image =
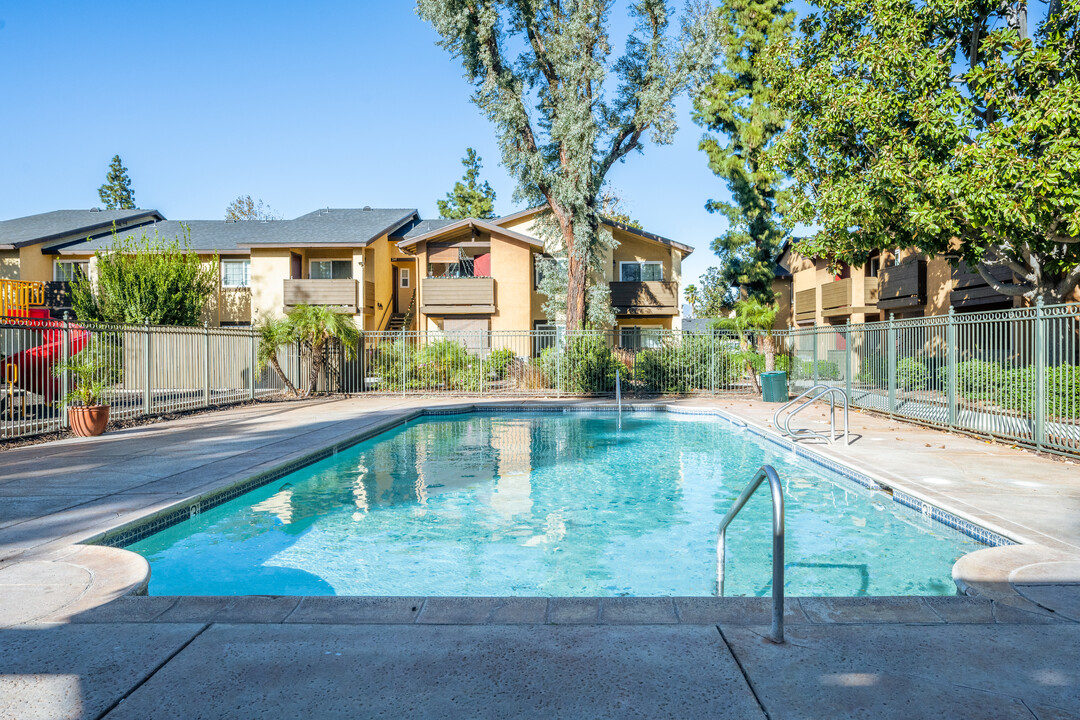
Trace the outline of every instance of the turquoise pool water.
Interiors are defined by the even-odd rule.
[[[613,414],[506,413],[424,417],[364,442],[129,546],[151,562],[151,594],[212,595],[258,594],[349,595],[702,596],[715,594],[717,524],[758,467],[771,462],[784,483],[787,515],[786,592],[791,596],[954,594],[950,568],[957,558],[982,546],[978,542],[757,437],[718,418],[647,413],[625,414],[620,430]],[[770,592],[770,500],[763,486],[728,530],[727,595],[764,595]]]

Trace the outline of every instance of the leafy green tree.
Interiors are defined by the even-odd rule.
[[[107,176],[106,183],[101,186],[98,191],[100,199],[104,204],[106,209],[134,209],[136,206],[130,178],[127,173],[127,168],[123,166],[120,156],[116,154],[111,162]]]
[[[641,230],[642,226],[639,222],[631,217],[624,207],[623,199],[616,190],[608,185],[601,189],[598,199],[598,211],[602,218]]]
[[[262,200],[254,201],[250,195],[239,196],[228,205],[225,216],[226,221],[257,221],[264,222],[282,219],[273,212],[269,206],[265,205]]]
[[[296,342],[297,338],[297,330],[293,323],[286,318],[265,318],[257,324],[255,329],[259,337],[259,343],[257,357],[257,369],[261,373],[267,366],[271,367],[286,387],[291,395],[298,395],[297,389],[281,368],[277,354],[280,348]]]
[[[861,263],[871,251],[906,247],[967,262],[999,293],[1059,303],[1080,282],[1080,54],[1077,50],[1080,0],[1055,0],[1032,38],[1027,35],[1026,5],[985,0],[854,0],[820,0],[820,11],[802,21],[800,36],[772,54],[767,76],[792,123],[769,152],[777,167],[793,178],[792,216],[796,221],[819,224],[821,231],[799,244],[800,253],[837,262]],[[1002,285],[990,275],[995,268],[1008,268],[1018,281]]]
[[[467,148],[467,155],[462,161],[466,171],[462,181],[456,182],[453,189],[444,200],[439,200],[437,204],[441,217],[452,219],[477,218],[484,219],[495,217],[494,204],[496,194],[487,181],[479,182],[479,173],[482,167],[481,159],[473,148]]]
[[[163,240],[156,235],[148,237],[144,230],[138,238],[131,235],[120,238],[115,231],[108,249],[96,251],[93,278],[79,275],[71,285],[73,307],[78,317],[85,320],[121,323],[141,323],[148,319],[152,324],[192,326],[201,324],[203,310],[218,288],[217,255],[205,264],[190,249],[189,232],[185,230],[184,239]]]
[[[301,305],[296,306],[288,315],[287,319],[296,337],[310,350],[312,359],[308,381],[308,385],[305,395],[310,396],[317,391],[318,379],[324,370],[326,362],[325,352],[329,343],[334,340],[338,341],[346,357],[351,358],[355,356],[359,340],[359,332],[350,314],[338,311],[326,306]]]
[[[734,305],[736,294],[724,278],[723,272],[717,268],[711,266],[699,279],[699,285],[700,301],[698,307],[698,316],[705,318],[718,318],[726,315]]]
[[[608,27],[613,6],[610,0],[582,0],[569,4],[553,0],[417,0],[418,13],[441,35],[441,45],[462,61],[466,77],[474,86],[473,100],[495,126],[505,167],[518,183],[517,198],[535,206],[545,205],[551,212],[545,240],[567,260],[566,323],[569,329],[581,328],[587,320],[586,294],[593,277],[602,277],[604,254],[611,241],[603,237],[597,199],[610,168],[643,146],[646,134],[657,144],[671,143],[676,126],[673,100],[712,59],[711,33],[705,16],[688,18],[678,39],[669,32],[671,13],[666,0],[634,0],[628,9],[634,26],[627,39],[625,54],[612,63]]]
[[[691,317],[696,317],[698,305],[701,301],[701,296],[696,285],[691,283],[686,285],[684,289],[684,296],[687,303],[690,307],[691,313]]]
[[[765,78],[766,51],[770,44],[787,42],[791,35],[794,13],[787,10],[785,0],[724,0],[718,8],[724,64],[694,96],[694,120],[713,133],[704,137],[698,147],[707,153],[710,170],[726,181],[733,203],[709,199],[706,209],[727,216],[729,230],[712,242],[712,249],[722,261],[721,278],[730,287],[738,287],[748,296],[771,302],[774,263],[788,232],[778,212],[778,206],[783,202],[782,175],[762,162],[765,151],[786,126],[785,114],[774,102],[774,90]]]
[[[717,328],[733,330],[737,333],[748,373],[756,392],[761,390],[753,362],[756,346],[760,346],[765,356],[765,371],[770,372],[775,370],[776,360],[774,337],[774,325],[779,309],[776,303],[766,303],[755,297],[748,297],[735,303],[733,316],[719,320],[716,324]]]

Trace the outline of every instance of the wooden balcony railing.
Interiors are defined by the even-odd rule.
[[[879,295],[877,304],[879,309],[886,310],[917,307],[927,304],[927,264],[923,259],[899,265],[881,268],[879,275]]]
[[[495,309],[495,283],[492,277],[463,277],[461,278],[425,278],[421,280],[421,312],[428,315],[465,314],[478,314],[493,313]]]
[[[1010,306],[1013,298],[1001,294],[994,290],[976,270],[962,262],[952,271],[953,287],[950,294],[950,304],[958,310],[983,309],[993,309],[987,306]],[[1006,268],[995,268],[990,271],[990,276],[1002,284],[1012,284],[1014,279],[1012,273]]]
[[[611,302],[616,315],[651,316],[674,316],[679,314],[679,299],[678,283],[671,281],[642,281],[638,282],[613,282],[609,283]]]
[[[303,304],[341,307],[355,314],[361,309],[358,280],[352,279],[284,279],[284,306],[288,308]]]
[[[816,319],[817,305],[817,287],[795,292],[795,296],[794,317],[796,322],[805,321],[812,321]]]
[[[827,317],[842,316],[860,312],[877,312],[878,278],[850,277],[823,284],[821,288],[821,300],[822,316]]]

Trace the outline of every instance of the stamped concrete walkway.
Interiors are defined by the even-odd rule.
[[[388,397],[251,406],[118,432],[93,440],[71,440],[0,453],[0,718],[527,717],[685,717],[778,718],[891,717],[1080,718],[1080,626],[1062,589],[1080,570],[1070,559],[1080,544],[1077,466],[861,414],[855,420],[860,441],[836,452],[885,480],[1026,542],[1004,580],[1001,561],[991,557],[978,565],[988,580],[982,597],[788,599],[786,645],[766,641],[767,606],[761,599],[325,598],[267,597],[231,598],[134,597],[145,581],[145,563],[128,552],[78,543],[397,419],[425,402]],[[761,404],[686,400],[679,404],[725,407],[752,422],[766,423]],[[1065,559],[1047,564],[1043,552],[1059,553]]]

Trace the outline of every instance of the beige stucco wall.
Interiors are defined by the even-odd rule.
[[[42,254],[42,245],[31,245],[19,249],[19,279],[26,281],[43,282],[53,280],[53,262],[56,256]]]
[[[0,250],[0,279],[13,280],[20,280],[20,254],[18,250]]]
[[[668,246],[653,242],[619,230],[613,230],[614,237],[619,244],[611,254],[611,260],[605,268],[606,278],[610,281],[618,281],[620,277],[620,262],[635,262],[658,261],[663,265],[662,275],[664,281],[679,281],[678,273],[673,265],[673,255],[677,255]],[[681,262],[678,269],[681,270]]]
[[[251,313],[253,323],[263,318],[284,317],[284,280],[290,277],[291,265],[291,251],[286,248],[267,248],[265,249],[252,249],[250,273],[251,285]]]
[[[531,328],[532,276],[532,246],[516,240],[491,237],[491,272],[495,280],[495,302],[496,310],[491,319],[491,330],[517,331],[526,330]]]

